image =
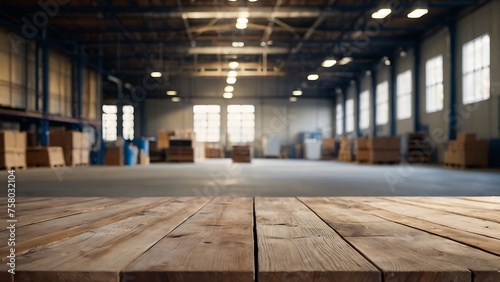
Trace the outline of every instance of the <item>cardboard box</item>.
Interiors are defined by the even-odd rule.
[[[233,162],[238,163],[250,163],[252,158],[251,146],[247,145],[235,145],[234,147],[233,145],[231,157]]]
[[[148,154],[142,151],[139,154],[139,164],[142,165],[149,165],[150,163],[150,159]]]
[[[369,140],[368,138],[357,138],[355,144],[356,150],[368,150],[368,146]]]
[[[399,163],[400,161],[401,154],[399,150],[371,150],[370,153],[370,162],[373,163]]]
[[[3,169],[9,170],[13,168],[17,168],[18,166],[18,162],[17,155],[15,150],[2,150],[4,151],[0,151],[0,168]]]
[[[454,163],[463,167],[487,167],[488,165],[488,153],[486,152],[481,153],[474,151],[457,151],[456,153],[455,151],[456,157],[456,163]]]
[[[174,136],[176,132],[172,131],[158,131],[156,147],[158,149],[168,149],[169,147],[170,138]]]
[[[58,166],[65,167],[65,162],[62,148],[60,147],[50,146],[52,147],[28,147],[26,155],[26,161],[28,166],[39,167],[54,167]]]
[[[27,133],[25,132],[15,132],[15,138],[16,146],[18,149],[25,150],[27,149]]]
[[[453,165],[457,163],[456,156],[456,152],[454,151],[446,151],[444,157],[444,163],[446,164]]]
[[[369,139],[368,144],[368,149],[373,150],[395,150],[399,151],[401,146],[399,137],[373,137]]]
[[[457,142],[462,144],[476,141],[476,134],[468,133],[459,133],[457,137]]]
[[[356,161],[359,162],[369,162],[370,160],[370,151],[368,150],[357,150],[356,153]]]
[[[489,151],[489,141],[485,140],[474,140],[472,141],[468,141],[464,143],[458,142],[455,143],[455,150],[459,151],[463,150],[472,151],[486,152]]]
[[[323,138],[322,141],[322,148],[325,149],[335,150],[335,138]]]
[[[18,148],[16,144],[17,134],[16,136],[17,131],[8,130],[4,130],[6,131],[0,131],[0,150],[2,151],[6,151],[16,149]]]
[[[191,147],[172,147],[166,150],[166,161],[169,162],[194,162],[194,149]]]
[[[89,149],[90,147],[89,141],[89,137],[88,133],[84,132],[70,131],[52,131],[50,134],[50,146],[59,146],[69,150],[78,149]]]
[[[119,146],[115,147],[110,147],[106,148],[106,151],[104,164],[108,166],[121,166],[124,164],[123,147]]]
[[[452,140],[448,142],[448,145],[447,150],[450,151],[456,151],[458,149],[457,142],[458,141],[454,141]]]

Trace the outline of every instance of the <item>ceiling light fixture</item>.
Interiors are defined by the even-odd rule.
[[[375,19],[383,19],[385,18],[392,13],[392,12],[391,8],[389,4],[386,4],[379,6],[378,10],[371,15],[372,18]]]
[[[229,71],[228,73],[228,77],[237,77],[237,72],[235,71]]]
[[[259,0],[247,0],[250,2],[257,2]]]
[[[232,47],[239,48],[244,47],[244,42],[232,42]]]
[[[172,100],[172,102],[179,102],[182,100],[178,97],[173,97]]]
[[[342,58],[339,62],[338,60],[338,64],[343,65],[345,65],[351,62],[352,62],[353,58],[351,57],[346,57]]]
[[[242,23],[238,22],[236,24],[236,28],[239,29],[245,29],[247,28],[247,24],[246,23]]]
[[[234,69],[238,68],[239,64],[237,61],[233,61],[229,63],[229,67],[232,69]]]
[[[227,92],[223,94],[223,98],[227,99],[231,99],[233,97],[233,93],[229,92]]]
[[[174,96],[178,93],[176,91],[172,90],[168,91],[165,93],[169,96]]]
[[[162,73],[158,71],[154,71],[152,72],[151,73],[151,77],[157,78],[162,77]]]
[[[295,90],[292,92],[293,96],[300,96],[304,93],[299,89],[297,90]]]
[[[413,6],[413,10],[407,15],[408,18],[415,19],[419,18],[427,14],[428,12],[428,8],[426,4],[424,3],[418,2]]]
[[[314,81],[319,79],[319,75],[317,74],[312,74],[308,75],[307,79],[310,81]]]
[[[333,66],[337,63],[337,60],[336,60],[332,58],[328,58],[330,59],[325,59],[322,64],[322,67],[329,68]]]
[[[391,62],[389,58],[387,57],[383,57],[382,59],[383,63],[387,66],[390,66],[391,64]]]
[[[234,91],[234,87],[229,85],[230,86],[226,86],[224,89],[224,92],[233,92]]]
[[[297,97],[290,97],[289,100],[291,102],[296,102],[298,100]]]
[[[226,80],[227,84],[235,84],[237,80],[236,77],[228,77]]]

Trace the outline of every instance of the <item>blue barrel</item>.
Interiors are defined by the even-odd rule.
[[[149,140],[145,139],[135,139],[134,141],[134,145],[141,151],[147,153],[149,153]]]
[[[132,166],[135,165],[135,153],[132,147],[128,146],[124,146],[124,165],[128,166]]]

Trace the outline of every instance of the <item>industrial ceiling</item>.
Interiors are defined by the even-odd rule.
[[[126,82],[136,83],[152,72],[157,71],[166,77],[191,77],[195,76],[224,77],[232,70],[228,63],[236,61],[238,76],[287,76],[299,81],[306,81],[309,74],[316,73],[320,77],[313,87],[329,89],[349,83],[353,77],[401,52],[412,48],[426,34],[445,25],[466,10],[474,7],[480,1],[416,1],[318,0],[307,1],[295,0],[185,0],[52,0],[39,2],[35,0],[3,0],[0,6],[0,22],[13,28],[23,26],[26,22],[35,23],[43,21],[40,11],[48,14],[48,24],[39,27],[36,37],[48,40],[52,47],[85,57],[88,63],[97,66]],[[424,5],[428,11],[427,15],[414,19],[407,16],[416,5]],[[391,14],[381,19],[374,19],[373,14],[382,6],[390,5]],[[336,60],[331,67],[321,66],[325,59]]]

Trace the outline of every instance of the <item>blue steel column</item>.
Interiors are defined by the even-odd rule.
[[[396,56],[393,55],[390,59],[391,63],[390,70],[390,78],[391,84],[389,90],[389,110],[390,114],[389,118],[390,118],[389,124],[390,128],[390,136],[395,136],[396,134],[396,118],[397,120],[396,109],[397,89],[397,85],[396,62]]]
[[[49,94],[50,96],[49,89],[50,91],[49,84],[49,48],[48,43],[44,40],[42,48],[42,64],[43,82],[42,86],[43,104],[43,114],[45,118],[40,121],[41,125],[41,129],[40,140],[41,146],[49,146],[49,122],[47,116],[49,113]]]
[[[421,61],[420,46],[418,42],[414,47],[413,51],[414,55],[414,65],[413,78],[414,76],[413,83],[414,83],[413,88],[413,97],[414,95],[413,104],[413,110],[414,132],[420,132],[420,67]]]
[[[356,119],[355,126],[356,136],[361,136],[361,132],[359,124],[360,122],[360,91],[361,93],[360,81],[359,77],[356,77],[354,81],[355,81],[356,95],[356,102],[355,115]]]
[[[375,137],[377,134],[376,115],[376,111],[377,111],[376,107],[377,99],[376,101],[377,95],[377,87],[376,74],[375,70],[371,70],[371,84],[372,92],[371,90],[372,96],[371,102],[372,100],[371,107],[371,136]]]
[[[347,94],[345,90],[342,90],[342,99],[343,117],[342,123],[343,129],[343,134],[345,134],[347,133],[346,122],[346,102]]]
[[[450,97],[449,120],[449,140],[456,140],[457,122],[457,112],[456,114],[457,94],[456,63],[456,22],[451,22],[448,27],[449,31],[450,41]]]

